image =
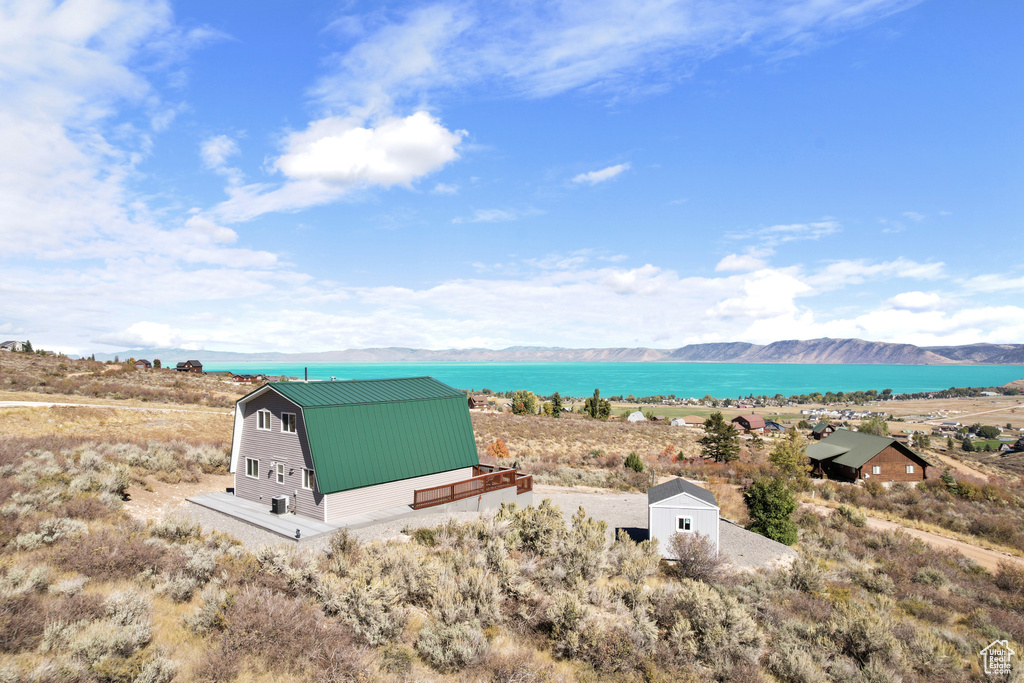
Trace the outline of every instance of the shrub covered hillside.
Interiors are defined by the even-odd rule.
[[[94,361],[71,359],[22,353],[3,353],[0,357],[0,392],[25,392],[153,402],[231,407],[236,400],[254,388],[248,385],[236,385],[208,376],[165,369],[142,371],[127,363],[107,364]]]
[[[568,527],[549,502],[527,509],[509,508],[473,523],[409,530],[408,541],[363,544],[341,532],[323,550],[278,548],[249,551],[223,535],[207,533],[184,517],[144,527],[118,510],[126,481],[164,470],[206,471],[224,467],[227,450],[215,446],[160,444],[121,446],[75,441],[9,439],[0,444],[0,681],[550,681],[984,681],[977,652],[994,639],[1008,639],[1017,652],[1024,641],[1024,573],[1006,569],[993,576],[958,556],[939,553],[904,536],[874,533],[837,514],[826,520],[810,512],[796,515],[802,556],[793,570],[739,575],[714,571],[705,563],[692,567],[665,564],[653,546],[622,537],[609,545],[605,525],[579,510]]]

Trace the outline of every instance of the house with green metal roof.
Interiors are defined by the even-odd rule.
[[[523,488],[526,482],[513,470],[490,472],[480,466],[465,394],[430,377],[331,382],[270,382],[236,402],[230,471],[235,474],[235,496],[330,523],[369,511],[405,506],[418,507],[451,502],[498,489]]]
[[[828,437],[828,436],[836,431],[837,426],[826,421],[820,421],[812,427],[812,435],[815,440],[821,440]]]
[[[893,439],[845,429],[838,429],[820,441],[811,443],[807,448],[807,454],[811,462],[813,475],[843,481],[852,481],[874,479],[884,482],[905,481],[921,481],[927,477],[927,468],[933,465],[905,445]]]

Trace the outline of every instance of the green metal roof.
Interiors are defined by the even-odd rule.
[[[808,447],[808,455],[815,459],[825,459],[832,456],[825,455],[826,448],[838,453],[833,462],[856,469],[861,467],[889,446],[893,446],[908,455],[912,455],[926,464],[931,465],[928,461],[915,452],[891,438],[878,436],[860,432],[855,432],[845,429],[838,429],[822,441]]]
[[[358,381],[305,383],[294,382],[270,383],[270,387],[301,407],[306,433],[320,492],[331,493],[473,466],[479,463],[474,436],[465,394],[430,377]]]
[[[273,382],[269,384],[273,389],[301,407],[318,407],[401,401],[458,397],[465,401],[466,395],[460,391],[429,377],[341,381],[337,382]]]
[[[820,460],[827,459],[847,453],[849,449],[838,445],[830,444],[823,442],[814,442],[807,446],[806,452],[809,458],[813,460]]]
[[[814,425],[812,429],[812,433],[816,434],[820,434],[822,432],[828,427],[830,423],[826,421],[821,421]]]

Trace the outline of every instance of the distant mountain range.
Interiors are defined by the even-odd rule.
[[[497,350],[479,348],[436,350],[390,347],[307,353],[244,353],[175,349],[132,349],[113,354],[96,354],[97,361],[133,358],[160,359],[165,364],[192,359],[208,362],[258,361],[280,363],[327,362],[517,362],[707,362],[742,363],[873,364],[1024,364],[1024,344],[981,344],[927,347],[852,339],[823,339],[793,340],[761,345],[741,342],[694,344],[672,349],[620,348],[572,349],[567,348],[518,346]]]

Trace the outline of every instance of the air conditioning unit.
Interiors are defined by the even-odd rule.
[[[272,498],[272,513],[280,515],[286,513],[289,500],[289,496],[276,496]]]

